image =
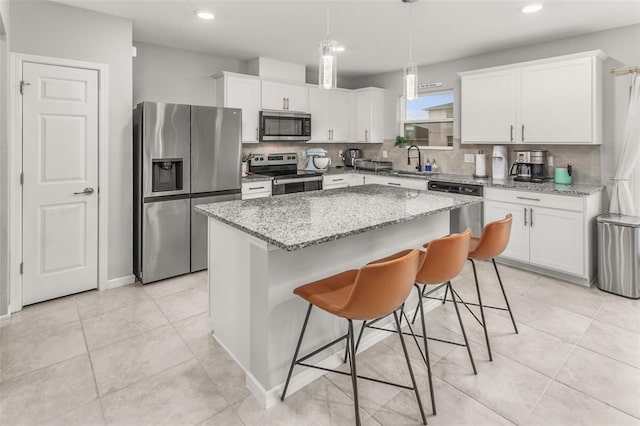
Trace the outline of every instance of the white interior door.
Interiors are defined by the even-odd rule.
[[[24,305],[96,288],[98,281],[98,71],[84,69],[24,62],[22,80],[30,85],[24,86],[23,101],[23,259],[24,263],[22,301]]]

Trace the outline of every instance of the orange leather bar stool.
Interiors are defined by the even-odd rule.
[[[400,325],[397,311],[410,293],[421,259],[420,250],[412,250],[401,257],[385,262],[365,266],[359,270],[352,270],[295,288],[294,293],[309,302],[306,315],[280,401],[284,400],[295,364],[351,376],[353,391],[356,424],[361,425],[359,410],[357,378],[360,378],[412,390],[415,392],[423,423],[427,423],[403,336],[399,333],[401,343],[413,386],[406,386],[358,375],[356,365],[354,332],[353,321],[360,320],[366,321],[393,314],[399,331]],[[348,323],[348,330],[347,334],[298,359],[299,351],[313,305],[328,313],[346,319]],[[350,363],[350,373],[320,367],[305,363],[306,360],[344,339],[347,340]]]
[[[425,297],[444,286],[451,291],[451,280],[457,276],[463,268],[468,255],[471,235],[471,230],[467,228],[465,232],[448,236],[433,240],[423,246],[426,250],[423,263],[417,272],[414,285],[419,297],[418,307],[415,312],[420,311],[422,330],[421,336],[414,333],[408,320],[410,332],[417,344],[417,337],[421,337],[423,341],[424,352],[418,347],[427,367],[430,390],[431,402],[434,416],[436,412],[436,407],[432,381],[432,374],[428,349],[428,339],[440,341],[444,340],[432,338],[427,336],[422,302],[423,292],[426,285],[439,284],[439,286],[424,295]],[[475,365],[464,327],[455,298],[454,304],[464,339],[464,344],[455,342],[443,341],[445,342],[467,347],[467,349],[474,374],[477,374]],[[394,331],[374,326],[381,318],[366,323],[361,330],[358,342],[360,341],[364,327],[387,331]],[[398,256],[402,256],[404,251],[397,254],[371,263],[385,262]]]
[[[481,237],[471,237],[470,249],[468,259],[472,264],[477,294],[478,300],[478,304],[464,302],[466,305],[480,306],[481,320],[478,320],[484,330],[485,337],[489,358],[492,362],[492,356],[484,312],[484,308],[488,308],[508,311],[516,334],[518,330],[500,275],[494,258],[498,256],[506,249],[509,241],[512,222],[512,215],[508,214],[505,219],[489,223],[484,227]],[[483,305],[481,295],[476,266],[474,260],[491,260],[493,264],[504,299],[507,308]]]

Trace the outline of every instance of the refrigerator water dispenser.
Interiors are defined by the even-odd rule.
[[[161,192],[181,190],[183,189],[183,159],[154,159],[152,162],[153,167],[152,182],[152,188],[153,192]]]

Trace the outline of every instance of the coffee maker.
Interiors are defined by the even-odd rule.
[[[547,181],[547,151],[543,150],[518,150],[514,152],[515,161],[510,170],[510,176],[515,176],[514,180],[518,181],[540,183]]]

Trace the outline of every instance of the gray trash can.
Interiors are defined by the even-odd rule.
[[[611,214],[604,214],[597,217],[598,249],[598,286],[601,290],[626,297],[636,299],[640,298],[640,217]]]

